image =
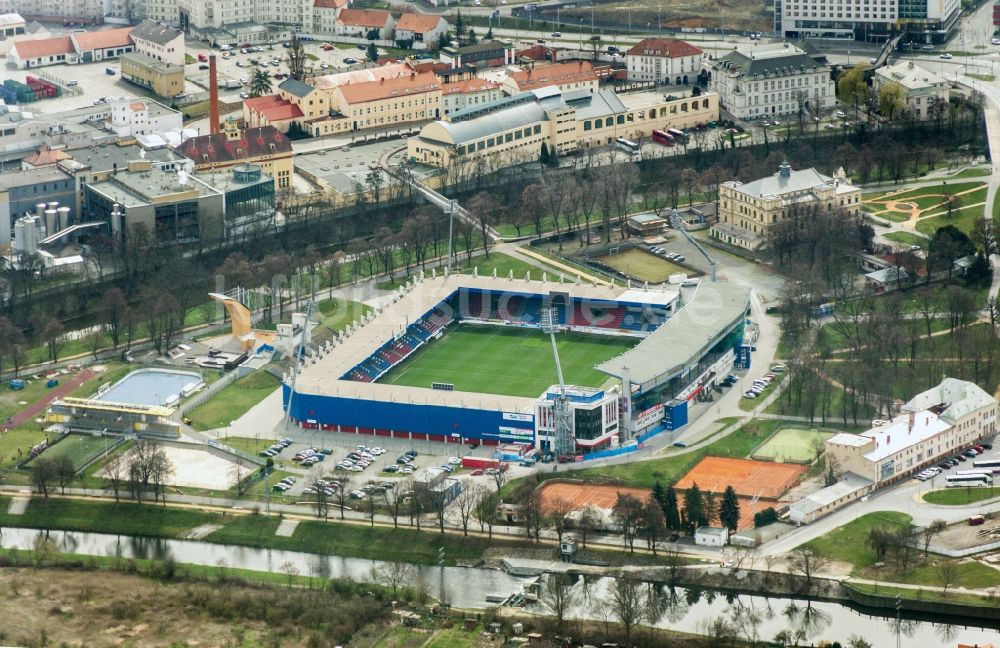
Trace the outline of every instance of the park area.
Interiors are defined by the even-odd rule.
[[[670,275],[677,273],[689,274],[690,271],[682,267],[656,255],[638,248],[632,248],[621,252],[598,257],[596,260],[626,276],[639,281],[647,281],[654,284],[665,283]]]
[[[787,427],[779,430],[752,453],[752,459],[778,462],[809,463],[821,452],[827,439],[834,435],[830,432],[824,432],[814,429],[809,429],[794,427]]]
[[[460,324],[449,328],[442,339],[426,345],[379,381],[386,384],[431,388],[433,382],[450,383],[459,391],[529,397],[537,397],[557,381],[557,377],[548,336],[535,329]],[[621,337],[564,332],[557,334],[556,341],[566,382],[579,386],[601,387],[609,378],[593,367],[635,346],[636,339]]]
[[[907,228],[931,238],[937,229],[946,225],[953,225],[967,233],[971,232],[975,220],[983,216],[988,185],[979,181],[949,183],[945,181],[940,184],[923,187],[868,194],[864,195],[864,204],[873,216],[896,223],[905,223]]]

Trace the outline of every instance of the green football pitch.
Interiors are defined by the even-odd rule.
[[[447,331],[443,337],[426,345],[380,380],[381,383],[430,388],[433,382],[452,383],[456,390],[517,396],[536,397],[558,381],[548,336],[535,329],[460,324]],[[633,347],[638,342],[634,338],[562,332],[555,336],[566,383],[600,388],[610,376],[595,370],[594,366]]]

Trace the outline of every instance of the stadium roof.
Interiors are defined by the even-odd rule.
[[[631,382],[642,385],[642,392],[662,383],[685,368],[691,361],[711,348],[741,320],[750,304],[750,288],[730,283],[701,281],[695,293],[679,311],[634,348],[597,366],[598,371],[620,378],[627,370]]]
[[[519,276],[513,279],[454,275],[448,277],[426,278],[383,309],[370,321],[349,335],[345,343],[336,344],[330,351],[300,373],[296,386],[296,392],[369,400],[378,400],[458,407],[484,408],[515,412],[532,412],[535,398],[455,391],[434,390],[425,388],[341,380],[341,376],[363,361],[396,333],[423,316],[461,287],[535,294],[547,294],[551,291],[567,292],[574,297],[596,300],[618,300],[628,294],[638,302],[637,289],[628,290],[621,286],[598,286],[558,280],[554,273],[548,273],[549,281],[536,281],[534,271],[530,282]],[[657,299],[657,290],[645,291],[651,300]]]

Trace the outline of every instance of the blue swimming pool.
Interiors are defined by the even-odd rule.
[[[201,376],[196,373],[163,369],[140,369],[130,373],[109,388],[97,395],[96,399],[101,401],[141,405],[171,405],[178,401],[185,391],[189,391],[202,382]]]

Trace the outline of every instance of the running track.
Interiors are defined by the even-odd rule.
[[[62,380],[67,377],[62,374],[55,376],[60,379],[60,384],[47,392],[46,396],[28,405],[22,410],[12,417],[13,423],[5,427],[9,428],[16,427],[34,419],[36,415],[44,411],[50,403],[68,394],[95,375],[94,371],[87,369],[79,372],[66,380]]]

